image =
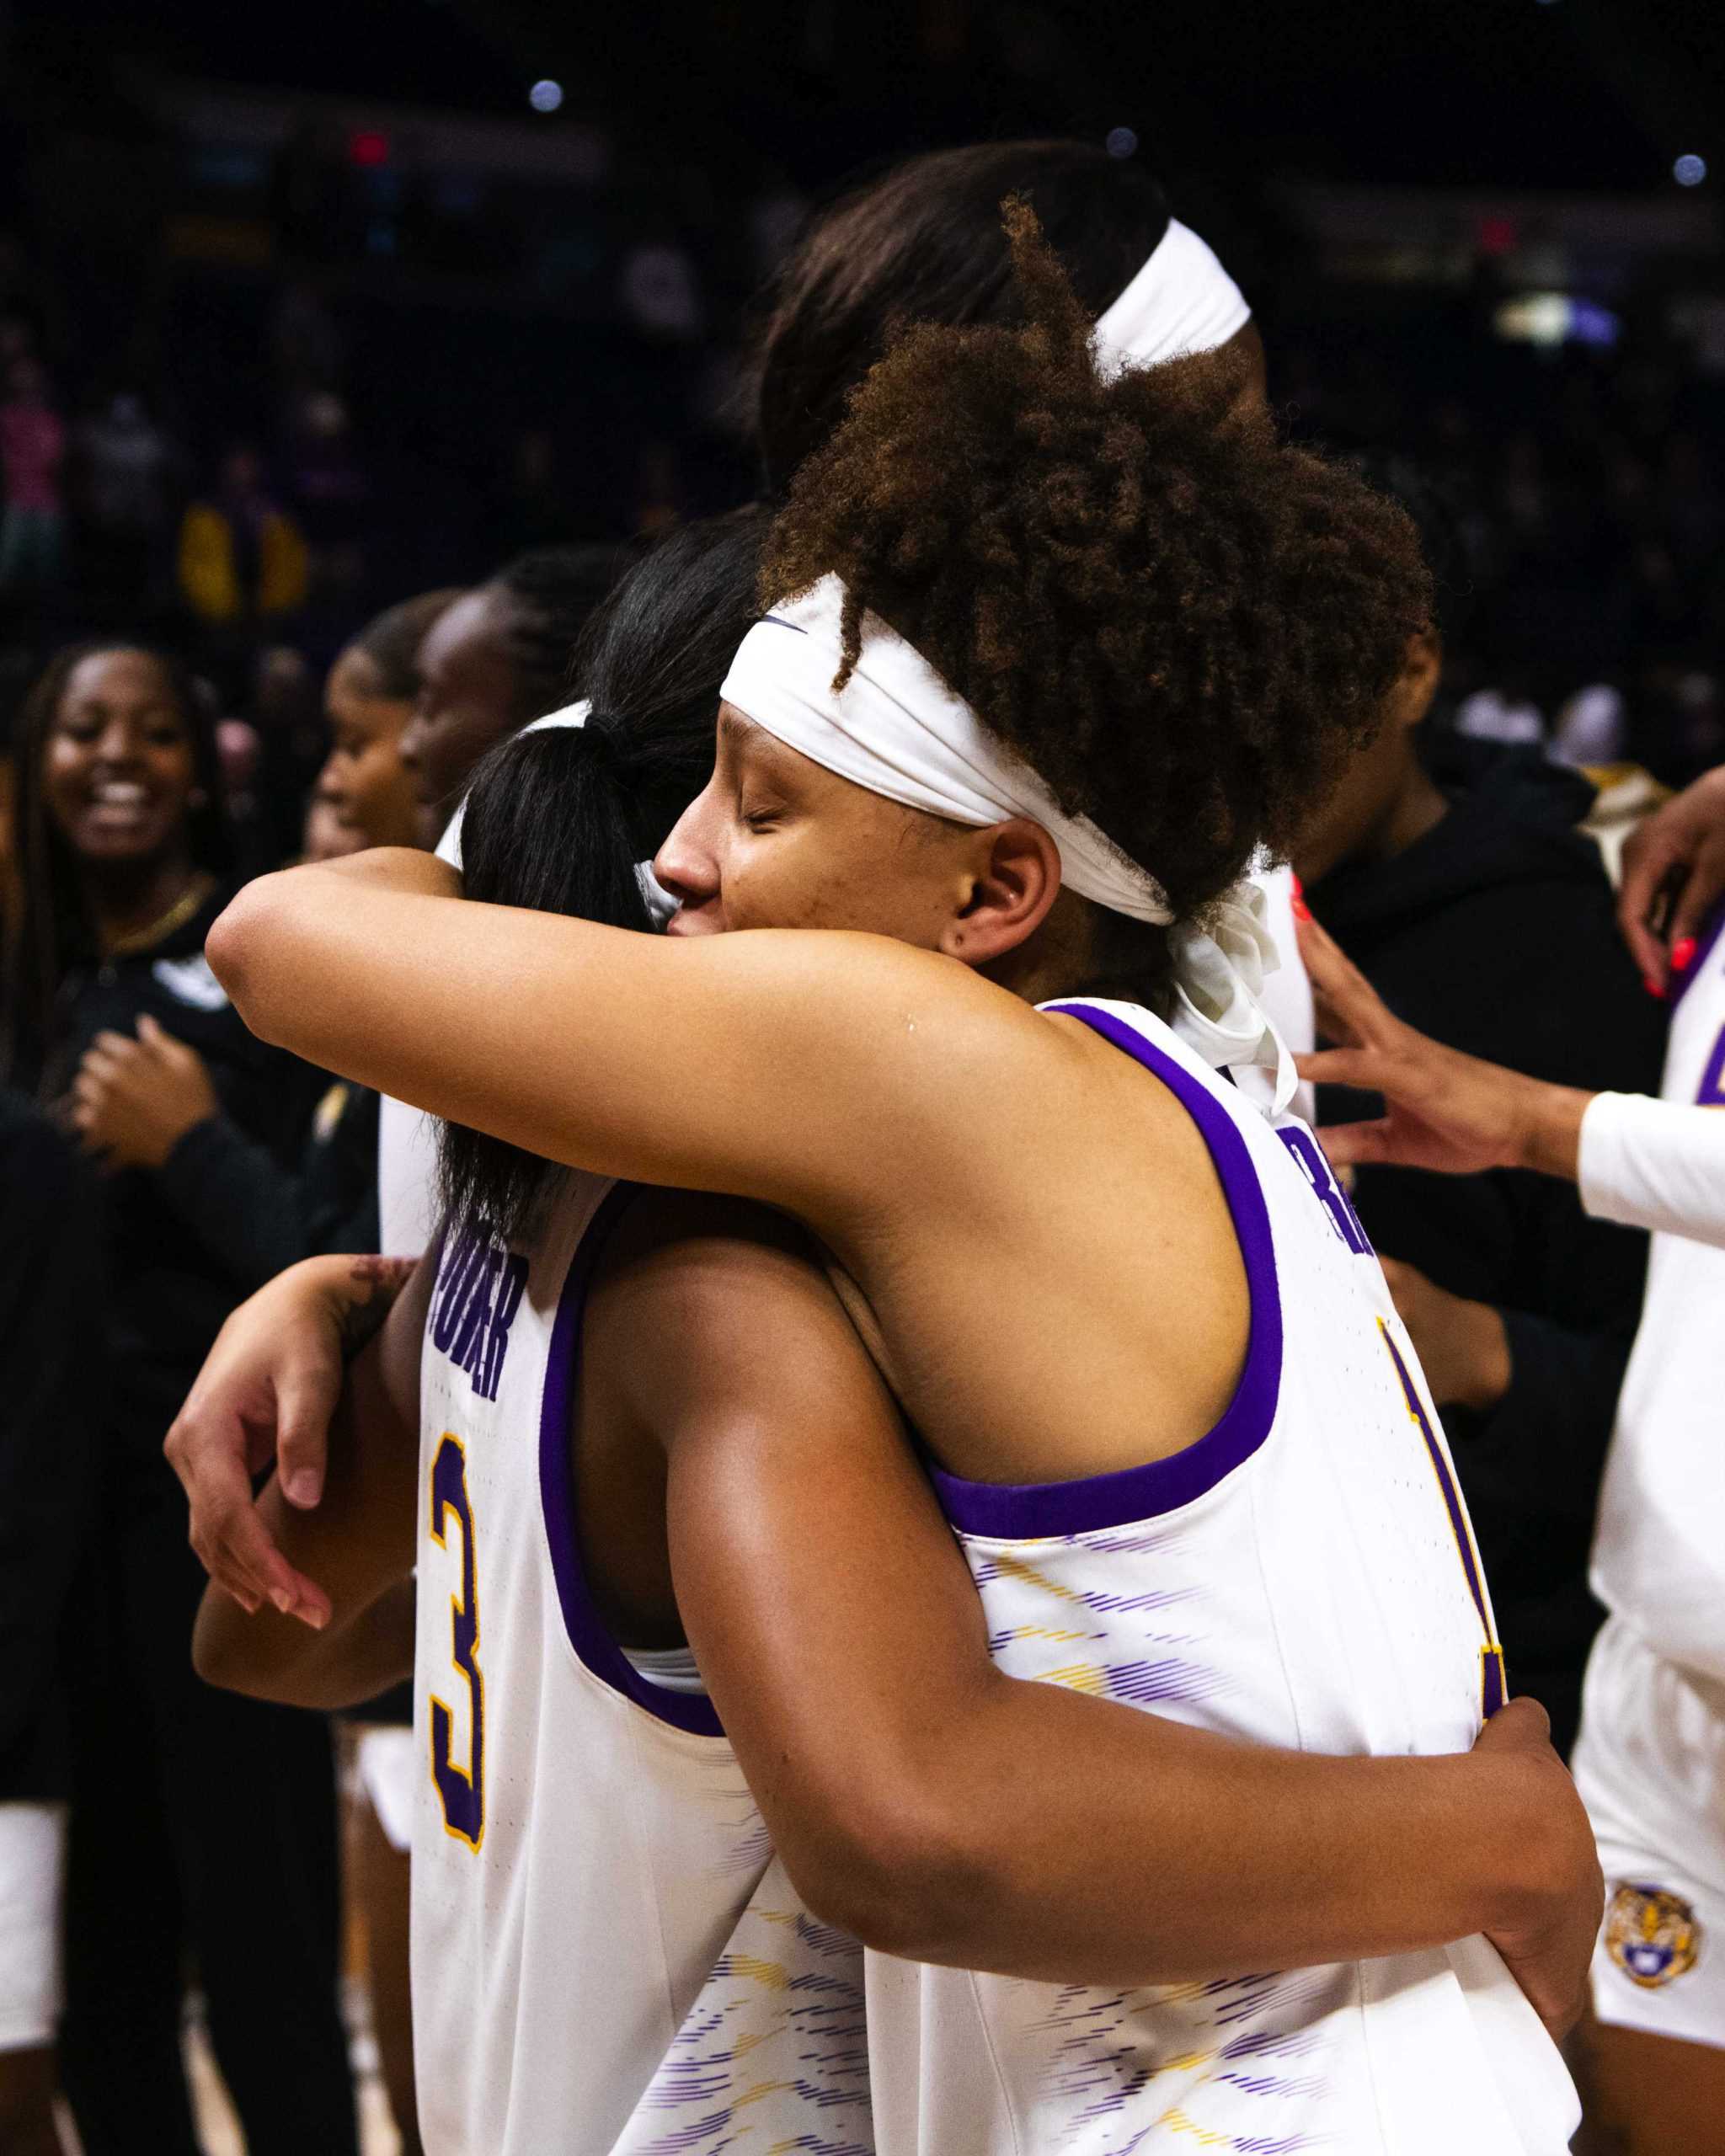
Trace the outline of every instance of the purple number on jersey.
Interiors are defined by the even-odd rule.
[[[1332,1229],[1349,1250],[1358,1255],[1373,1255],[1372,1246],[1353,1208],[1316,1141],[1302,1124],[1290,1124],[1281,1127],[1277,1133],[1328,1215]]]
[[[464,1451],[457,1437],[445,1433],[435,1454],[430,1479],[430,1536],[440,1547],[446,1547],[446,1516],[453,1512],[462,1532],[461,1589],[451,1598],[451,1656],[456,1668],[467,1682],[470,1703],[469,1764],[463,1769],[451,1758],[451,1716],[450,1707],[434,1694],[430,1698],[431,1768],[448,1832],[477,1851],[483,1839],[484,1819],[483,1759],[483,1684],[477,1656],[479,1638],[473,1514],[466,1481]]]
[[[1725,1028],[1722,1028],[1706,1061],[1696,1099],[1696,1104],[1706,1107],[1725,1107]]]

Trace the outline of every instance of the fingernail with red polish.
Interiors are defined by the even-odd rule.
[[[1695,958],[1697,948],[1696,939],[1691,936],[1686,936],[1677,942],[1670,950],[1670,964],[1675,971],[1685,971],[1691,965]]]
[[[1664,986],[1651,976],[1644,976],[1642,985],[1647,993],[1658,1000],[1664,1000],[1665,993]]]
[[[1290,885],[1294,898],[1297,900],[1303,898],[1303,883],[1298,874],[1290,869]]]
[[[1312,917],[1309,908],[1302,898],[1296,894],[1293,899],[1291,904],[1291,910],[1297,920],[1310,921]]]

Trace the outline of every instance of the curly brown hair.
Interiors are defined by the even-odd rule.
[[[841,686],[857,658],[865,609],[889,622],[1045,781],[1067,814],[1086,814],[1162,884],[1180,917],[1195,916],[1239,877],[1258,845],[1283,856],[1339,767],[1374,735],[1409,641],[1430,617],[1430,581],[1406,512],[1338,462],[1282,442],[1269,416],[1240,398],[1245,376],[1226,353],[1114,373],[1098,368],[1092,326],[1024,202],[1012,198],[1002,208],[1025,302],[1026,327],[911,328],[855,390],[841,427],[801,468],[768,539],[761,594],[770,606],[836,572],[848,586]]]

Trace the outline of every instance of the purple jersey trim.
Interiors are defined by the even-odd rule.
[[[540,1441],[540,1478],[544,1529],[567,1636],[579,1660],[605,1684],[661,1721],[691,1733],[723,1738],[723,1726],[710,1699],[655,1685],[631,1666],[593,1604],[581,1560],[570,1439],[578,1390],[583,1322],[587,1296],[602,1250],[626,1208],[642,1191],[638,1184],[620,1182],[609,1192],[590,1221],[571,1260],[553,1326],[542,1403]]]
[[[1695,958],[1685,971],[1670,994],[1670,1007],[1673,1013],[1703,970],[1725,928],[1725,901],[1722,901],[1704,927]]]
[[[1149,1070],[1167,1086],[1198,1124],[1223,1187],[1247,1272],[1250,1306],[1249,1337],[1245,1362],[1234,1396],[1220,1418],[1205,1435],[1174,1456],[1110,1474],[1059,1483],[1017,1486],[975,1482],[933,1469],[937,1495],[950,1523],[961,1532],[1012,1540],[1081,1534],[1172,1513],[1202,1497],[1252,1455],[1269,1433],[1279,1396],[1284,1342],[1270,1219],[1247,1146],[1225,1107],[1180,1064],[1110,1012],[1078,1002],[1049,1006],[1089,1026]]]

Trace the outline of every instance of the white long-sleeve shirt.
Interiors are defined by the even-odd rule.
[[[1607,1092],[1594,1097],[1581,1125],[1578,1180],[1583,1207],[1592,1215],[1725,1248],[1725,1097],[1710,1105]]]
[[[1716,934],[1684,977],[1671,1025],[1661,1101],[1604,1094],[1589,1105],[1581,1128],[1580,1185],[1589,1211],[1654,1229],[1642,1315],[1621,1393],[1601,1495],[1592,1578],[1599,1597],[1666,1659],[1725,1682],[1725,1439],[1718,1406],[1725,1393],[1725,939]]]

